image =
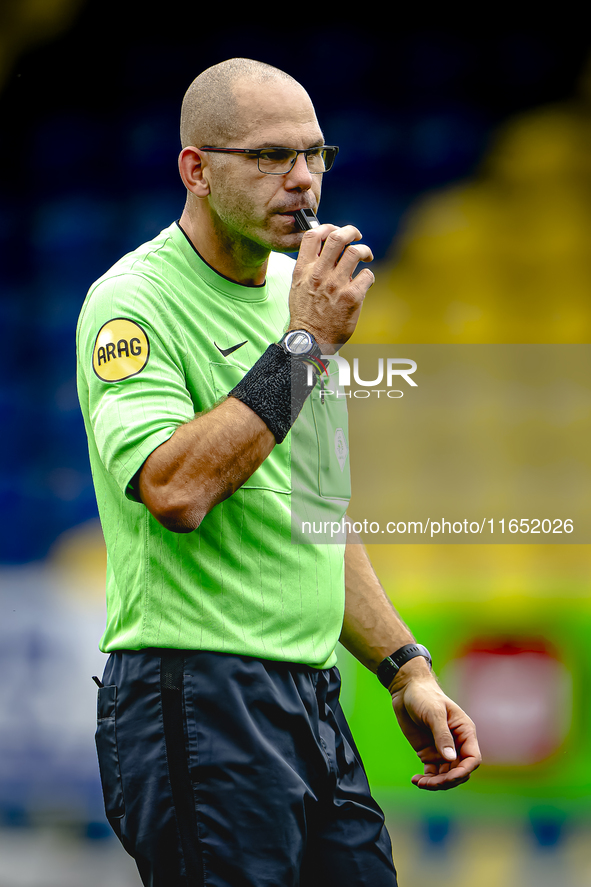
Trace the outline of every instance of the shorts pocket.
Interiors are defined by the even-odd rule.
[[[116,819],[122,817],[125,813],[116,731],[116,716],[117,686],[106,686],[98,689],[97,724],[97,730],[95,736],[101,781],[106,814],[108,818]]]

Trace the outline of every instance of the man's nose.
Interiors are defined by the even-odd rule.
[[[312,184],[313,177],[308,168],[305,154],[299,154],[294,165],[286,177],[286,188],[289,190],[309,190]]]

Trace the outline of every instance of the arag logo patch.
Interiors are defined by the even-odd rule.
[[[149,343],[146,333],[136,322],[121,318],[116,318],[110,320],[101,327],[96,340],[93,355],[93,368],[97,376],[105,382],[117,382],[138,374],[143,370],[147,363],[149,355]]]

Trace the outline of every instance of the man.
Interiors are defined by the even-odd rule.
[[[307,494],[341,516],[347,504],[342,488],[319,486],[329,435],[345,424],[322,399],[319,381],[327,367],[320,353],[332,353],[351,336],[373,276],[368,268],[351,275],[373,256],[354,226],[321,225],[302,235],[293,213],[318,207],[322,180],[338,149],[327,147],[307,92],[287,74],[252,60],[232,59],[205,71],[191,85],[182,104],[179,170],[188,195],[180,221],[118,263],[91,288],[81,314],[78,333],[79,390],[108,557],[107,626],[100,648],[111,653],[100,690],[97,741],[107,816],[124,845],[135,858],[144,884],[288,887],[292,885],[396,885],[396,877],[382,812],[373,800],[339,704],[335,649],[338,639],[390,688],[398,721],[425,766],[413,780],[421,789],[447,789],[465,781],[480,760],[473,723],[440,689],[431,673],[427,650],[417,646],[386,597],[361,545],[296,545],[291,542],[290,428],[304,429],[310,458]],[[300,249],[297,262],[281,254]]]

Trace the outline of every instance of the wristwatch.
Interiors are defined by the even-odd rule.
[[[321,350],[312,334],[307,331],[302,329],[290,330],[284,334],[278,343],[281,348],[290,356],[301,359],[312,358],[320,359],[322,354]]]
[[[424,645],[418,644],[408,644],[403,646],[389,656],[382,660],[377,670],[377,676],[381,683],[387,688],[389,688],[394,678],[402,666],[411,659],[420,656],[424,657],[427,661],[430,669],[432,666],[432,661],[430,653]]]

